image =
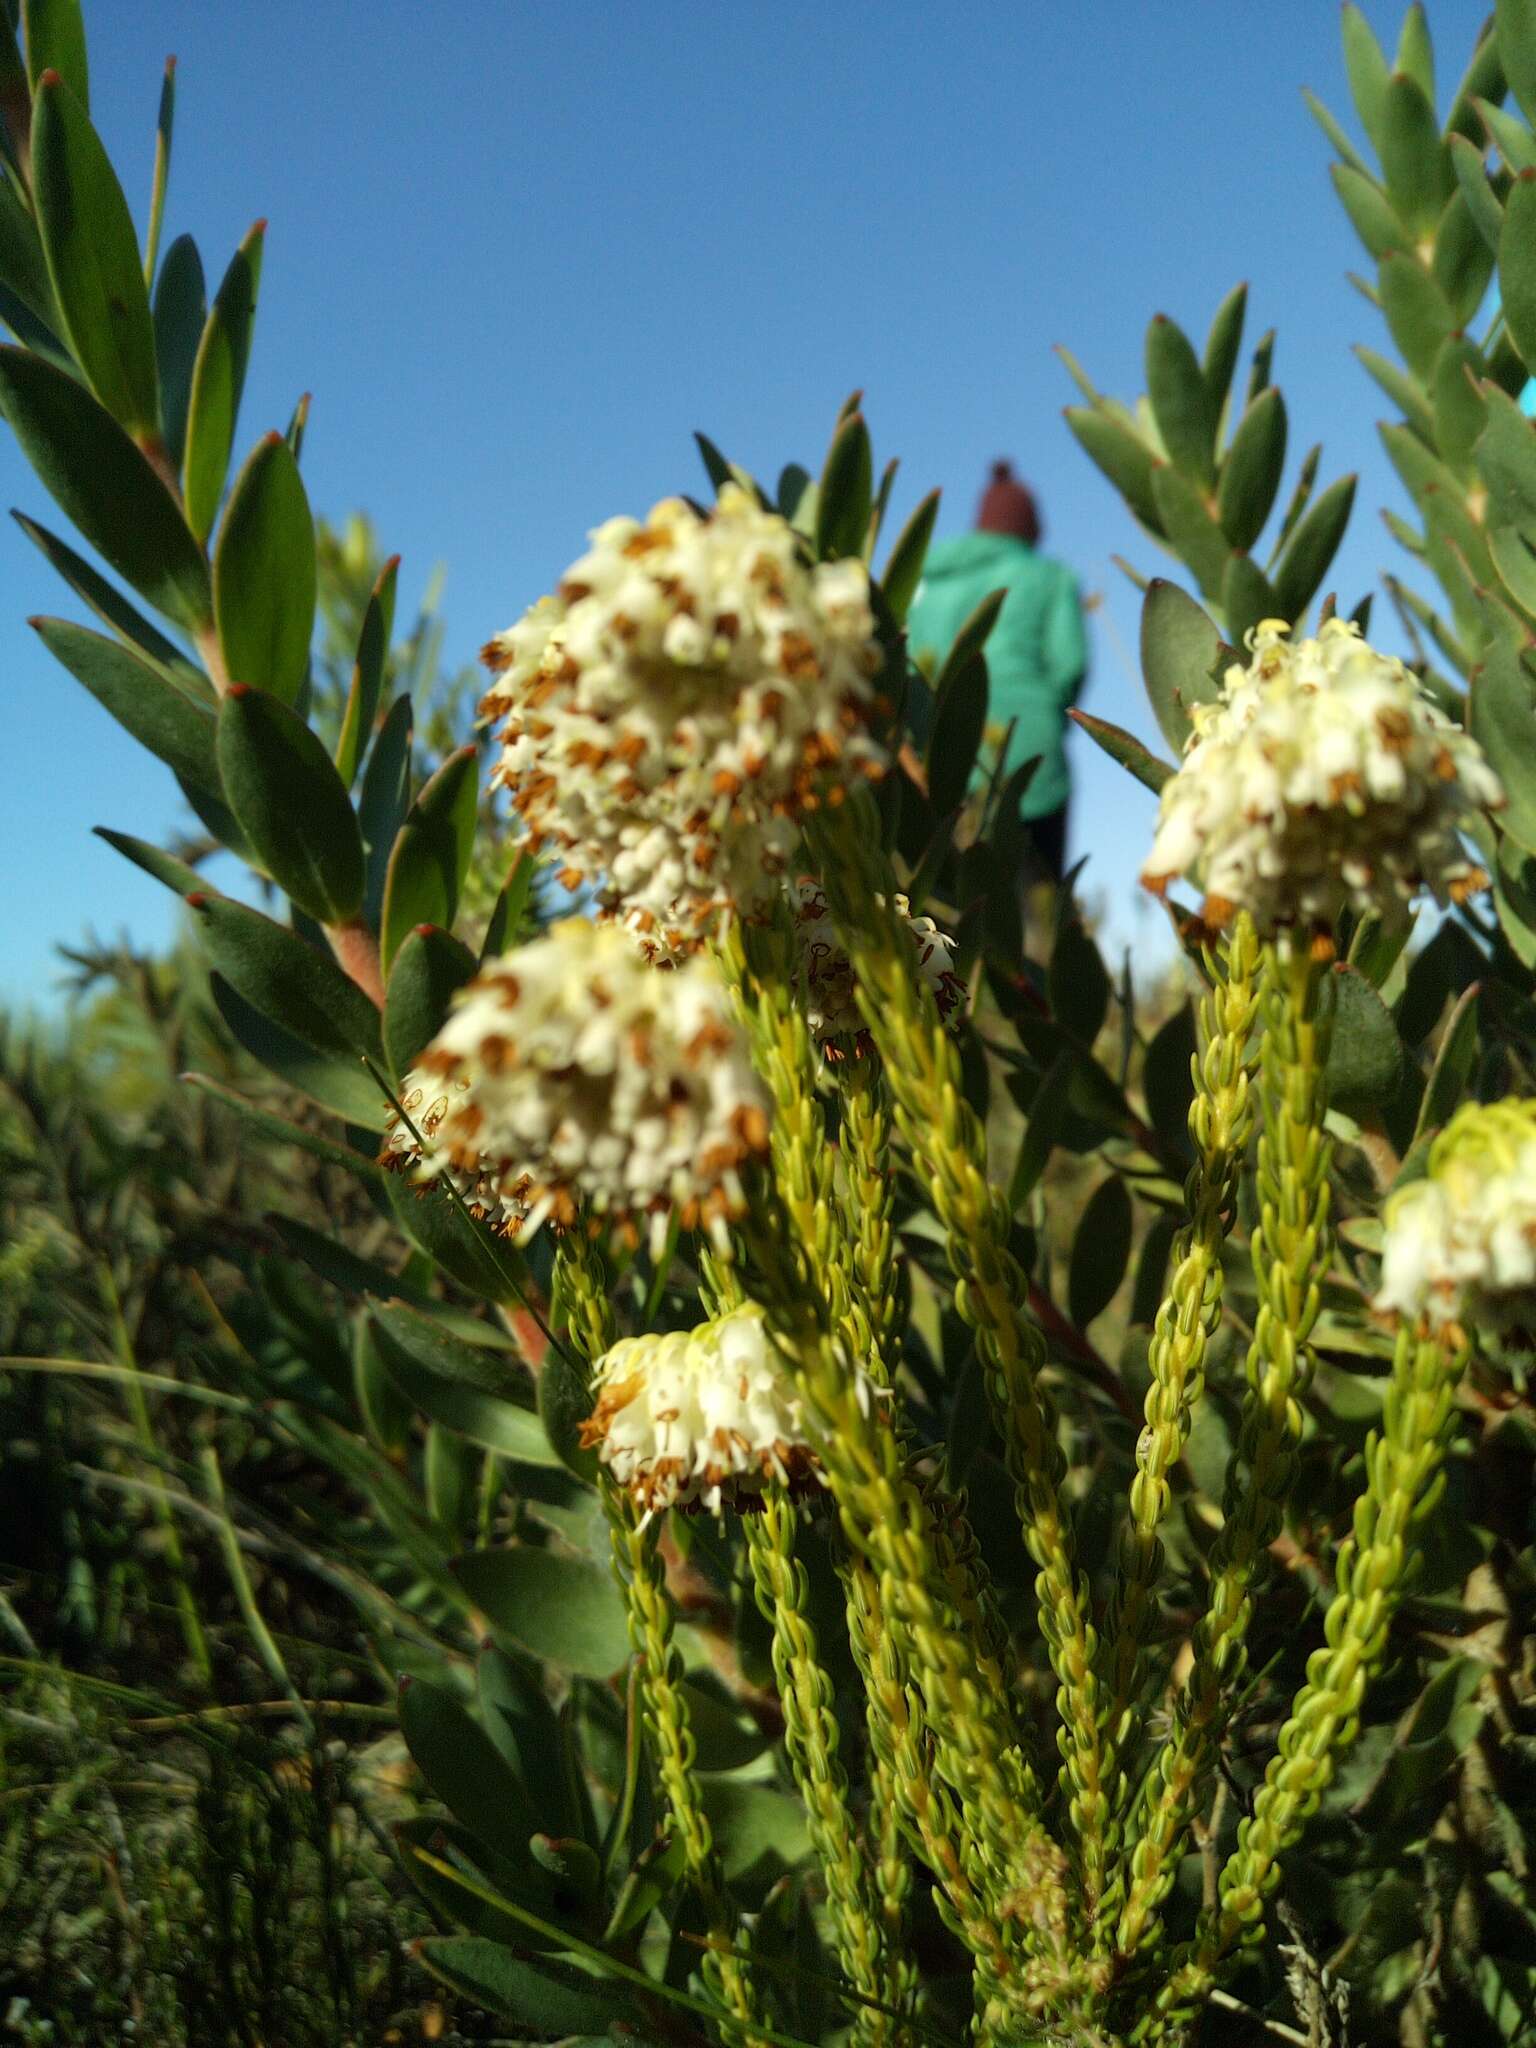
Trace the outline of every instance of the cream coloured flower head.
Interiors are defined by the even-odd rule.
[[[515,1235],[527,1225],[529,1181],[526,1172],[488,1163],[470,1171],[449,1163],[437,1146],[437,1137],[452,1104],[468,1094],[470,1083],[461,1076],[448,1081],[416,1068],[407,1073],[400,1087],[400,1113],[390,1109],[381,1161],[387,1169],[405,1174],[426,1187],[440,1181],[454,1187],[469,1212],[505,1234]]]
[[[880,773],[885,758],[866,730],[879,660],[864,564],[853,559],[812,565],[790,525],[733,483],[706,516],[677,498],[657,504],[645,522],[613,518],[591,534],[591,549],[567,570],[558,588],[485,648],[495,678],[481,709],[502,722],[494,781],[506,785],[536,850],[547,845],[559,855],[563,880],[585,883],[671,955],[697,948],[724,911],[752,911],[768,901],[792,853],[804,811],[841,791],[850,776]]]
[[[1536,1331],[1536,1101],[1512,1099],[1490,1105],[1466,1104],[1431,1146],[1427,1175],[1390,1196],[1383,1213],[1384,1243],[1377,1307],[1439,1330],[1451,1324]]]
[[[621,1339],[606,1353],[596,1369],[596,1404],[580,1435],[648,1515],[660,1509],[702,1507],[718,1515],[726,1507],[751,1506],[770,1484],[799,1488],[822,1479],[819,1463],[806,1435],[802,1404],[786,1365],[769,1338],[762,1309],[751,1303],[688,1332]]]
[[[523,1236],[548,1218],[568,1225],[580,1205],[623,1225],[649,1218],[656,1239],[674,1210],[685,1228],[706,1227],[722,1242],[725,1225],[744,1208],[741,1166],[767,1144],[766,1100],[716,968],[701,956],[664,975],[647,966],[622,928],[569,919],[488,964],[457,996],[447,1022],[418,1061],[415,1074],[431,1104],[416,1174],[426,1180],[447,1172],[498,1190],[514,1190],[526,1211]]]
[[[804,877],[793,886],[791,898],[798,950],[796,987],[813,1036],[831,1062],[843,1058],[849,1051],[861,1057],[869,1052],[869,1034],[857,1005],[855,973],[830,915],[821,885]],[[940,1016],[947,1018],[964,998],[965,985],[953,968],[955,944],[928,916],[912,917],[906,896],[896,895],[895,907],[915,950],[920,974],[932,991]]]
[[[1289,925],[1330,930],[1346,906],[1400,923],[1421,887],[1443,904],[1486,886],[1488,877],[1466,859],[1458,831],[1474,813],[1503,804],[1503,789],[1474,740],[1439,712],[1401,661],[1373,651],[1353,624],[1330,618],[1317,636],[1291,644],[1285,623],[1266,620],[1250,634],[1251,661],[1229,667],[1216,703],[1195,706],[1183,763],[1162,791],[1157,834],[1141,880],[1160,896],[1179,875],[1195,877],[1205,889],[1204,919],[1218,927],[1245,908],[1266,937]]]

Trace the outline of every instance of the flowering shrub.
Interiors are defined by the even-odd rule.
[[[1532,1259],[1530,1091],[1536,1058],[1536,668],[1536,433],[1514,402],[1536,357],[1536,140],[1501,99],[1536,113],[1536,14],[1512,0],[1481,39],[1442,135],[1423,13],[1411,9],[1394,69],[1347,8],[1350,79],[1382,179],[1324,118],[1403,367],[1371,360],[1407,418],[1387,437],[1425,523],[1403,534],[1442,584],[1448,614],[1392,581],[1414,659],[1372,646],[1369,598],[1345,621],[1321,591],[1353,498],[1305,463],[1263,568],[1252,555],[1279,499],[1286,425],[1266,339],[1235,398],[1245,293],[1222,306],[1203,356],[1160,317],[1137,408],[1083,387],[1072,429],[1203,598],[1147,584],[1142,665],[1171,762],[1099,719],[1081,723],[1162,800],[1145,879],[1166,901],[1198,999],[1148,1029],[1128,976],[1119,994],[1070,899],[1039,965],[1019,929],[1017,777],[985,791],[970,844],[953,841],[986,723],[989,599],[930,682],[909,663],[901,629],[935,519],[929,497],[888,547],[866,420],[850,402],[817,479],[791,464],[774,499],[703,443],[716,503],[603,523],[558,587],[487,647],[505,882],[488,918],[462,902],[480,814],[474,746],[416,776],[408,695],[383,701],[393,572],[369,599],[340,728],[327,745],[306,717],[316,546],[301,471],[303,410],[228,477],[260,250],[249,237],[205,314],[191,241],[140,251],[68,37],[0,45],[9,131],[0,407],[64,513],[161,626],[51,533],[27,528],[107,631],[39,620],[61,661],[174,772],[208,832],[289,898],[286,920],[217,894],[179,857],[119,833],[112,843],[188,901],[229,1031],[292,1092],[295,1122],[233,1096],[258,1132],[355,1174],[409,1243],[395,1267],[308,1233],[286,1239],[333,1291],[356,1366],[313,1397],[346,1482],[395,1527],[463,1642],[400,1694],[402,1734],[450,1818],[400,1849],[443,1931],[414,1945],[423,1966],[524,2033],[757,2042],[1166,2042],[1198,2022],[1337,2040],[1346,1985],[1373,2038],[1426,2042],[1465,2018],[1510,2041],[1534,2006],[1521,1716],[1529,1713],[1530,1496],[1503,1497],[1470,1550],[1436,1505],[1522,1455]],[[1413,1775],[1399,1753],[1472,1725],[1477,1770]],[[599,914],[540,929],[535,879],[545,859]],[[1049,1169],[1076,1157],[1098,1177],[1079,1216],[1063,1216]],[[1467,334],[1497,266],[1502,307],[1481,345]],[[1463,1601],[1498,1619],[1462,1657]]]

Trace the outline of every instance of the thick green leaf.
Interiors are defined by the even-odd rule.
[[[1393,251],[1382,259],[1378,271],[1381,308],[1397,347],[1411,371],[1422,380],[1428,380],[1439,351],[1456,326],[1455,314],[1438,284],[1413,255]]]
[[[1112,984],[1097,945],[1077,915],[1063,918],[1052,951],[1047,977],[1047,990],[1052,1016],[1085,1047],[1091,1048],[1097,1038],[1107,1011]]]
[[[1200,363],[1185,333],[1172,321],[1160,313],[1149,325],[1144,349],[1148,393],[1157,428],[1170,462],[1190,481],[1203,489],[1214,480],[1214,451],[1218,411]]]
[[[1499,55],[1508,85],[1527,120],[1536,128],[1536,0],[1495,0],[1494,14]]]
[[[453,994],[475,974],[476,957],[463,943],[438,927],[422,924],[406,935],[391,966],[383,1021],[384,1045],[396,1080],[400,1081],[445,1020]]]
[[[1394,362],[1363,346],[1357,344],[1353,351],[1363,367],[1403,412],[1408,423],[1427,445],[1435,442],[1436,428],[1431,401],[1423,386]]]
[[[74,378],[23,349],[0,346],[0,404],[33,468],[69,518],[108,563],[157,608],[194,633],[207,627],[213,610],[207,563],[164,482],[117,422]]]
[[[1158,1028],[1147,1047],[1142,1074],[1142,1086],[1152,1127],[1173,1157],[1187,1157],[1190,1149],[1188,1121],[1194,1090],[1193,1067],[1198,1048],[1192,1005],[1186,1002]]]
[[[516,1253],[503,1241],[495,1239],[487,1226],[466,1214],[443,1189],[419,1187],[397,1173],[386,1180],[385,1194],[398,1222],[409,1239],[466,1288],[483,1299],[506,1305],[518,1300]]]
[[[1111,1302],[1125,1277],[1132,1245],[1133,1217],[1131,1198],[1121,1177],[1112,1174],[1099,1184],[1084,1207],[1072,1247],[1068,1280],[1069,1313],[1075,1326],[1085,1330]]]
[[[1391,1100],[1401,1083],[1407,1055],[1392,1014],[1364,976],[1349,966],[1336,966],[1325,980],[1325,999],[1333,1004],[1332,1034],[1326,1072],[1330,1105],[1349,1115],[1373,1109]]]
[[[57,71],[84,109],[89,109],[89,72],[85,31],[80,0],[22,0],[21,10],[29,79],[35,89],[49,70]]]
[[[521,1784],[539,1786],[540,1825],[564,1835],[581,1835],[583,1818],[566,1782],[565,1747],[558,1718],[532,1668],[489,1641],[482,1647],[477,1663],[477,1688],[481,1719],[487,1733]]]
[[[1186,707],[1196,703],[1215,702],[1220,691],[1214,674],[1224,646],[1220,634],[1203,609],[1179,587],[1162,579],[1151,581],[1141,613],[1140,653],[1143,676],[1152,708],[1165,739],[1177,754],[1182,752],[1192,730]]]
[[[1350,90],[1360,122],[1379,154],[1384,131],[1384,104],[1390,75],[1385,55],[1361,8],[1351,0],[1347,0],[1341,14],[1345,65]]]
[[[35,98],[32,137],[33,188],[40,236],[64,333],[93,391],[110,413],[138,439],[157,434],[159,423],[159,394],[153,325],[136,233],[122,189],[87,113],[56,72],[45,73]]]
[[[1499,292],[1503,298],[1503,320],[1528,369],[1536,366],[1536,170],[1523,170],[1510,187],[1503,215],[1503,228],[1499,233]]]
[[[1382,100],[1382,132],[1379,146],[1386,182],[1395,210],[1417,237],[1432,233],[1456,180],[1440,134],[1434,108],[1417,82],[1401,71],[1389,78]]]
[[[383,1125],[387,1106],[364,1066],[353,1058],[323,1053],[272,1021],[219,975],[214,973],[210,984],[215,1003],[232,1036],[258,1063],[326,1109],[358,1127],[377,1131]],[[385,1185],[388,1192],[398,1187],[398,1176],[390,1176]]]
[[[1500,927],[1518,959],[1528,968],[1536,968],[1536,860],[1526,856],[1512,836],[1505,836],[1498,841],[1498,858],[1493,877],[1495,900]]]
[[[960,627],[941,666],[933,680],[934,696],[942,694],[952,680],[970,661],[973,656],[982,652],[1007,596],[1005,587],[991,592],[978,603]]]
[[[411,1954],[435,1976],[475,2006],[488,2009],[544,2038],[560,2036],[606,2038],[613,2020],[637,2021],[633,1996],[623,1986],[576,1965],[553,1958],[537,1961],[521,1958],[502,1943],[474,1936],[431,1936],[412,1943]]]
[[[533,916],[535,886],[539,871],[538,859],[524,847],[519,847],[488,922],[480,956],[481,961],[492,959],[533,935],[535,924]]]
[[[1448,340],[1438,357],[1431,382],[1438,448],[1447,465],[1464,477],[1471,467],[1473,448],[1486,423],[1486,403],[1479,388],[1487,369],[1477,344],[1462,335]]]
[[[434,1421],[427,1426],[422,1465],[424,1498],[428,1514],[451,1544],[461,1543],[469,1532],[476,1478],[483,1461],[481,1453],[456,1431]]]
[[[1298,524],[1273,574],[1273,583],[1281,617],[1297,624],[1322,582],[1342,540],[1350,516],[1357,479],[1351,474],[1337,480],[1319,496]]]
[[[201,257],[191,235],[181,235],[169,244],[154,289],[153,314],[163,440],[177,473],[181,474],[193,377],[199,344],[207,321],[206,287]]]
[[[706,1778],[701,1785],[703,1802],[719,1841],[727,1882],[749,1885],[759,1892],[805,1860],[809,1851],[804,1805],[798,1798],[771,1785],[727,1776]]]
[[[366,1319],[359,1319],[355,1326],[353,1358],[353,1393],[369,1441],[393,1461],[403,1462],[411,1442],[416,1411],[390,1377],[377,1348],[372,1331]]]
[[[1205,597],[1218,603],[1231,550],[1200,489],[1181,472],[1166,463],[1153,468],[1152,486],[1161,526],[1169,546],[1191,571]]]
[[[855,412],[842,419],[833,438],[819,484],[815,540],[816,554],[822,559],[862,555],[869,526],[873,497],[873,459],[868,429],[861,415]]]
[[[145,841],[100,826],[92,828],[93,832],[134,864],[177,894],[182,896],[206,886],[195,868]]]
[[[257,300],[266,222],[255,223],[232,259],[219,288],[198,345],[186,419],[182,474],[188,522],[201,543],[212,530],[227,476],[248,359]]]
[[[1366,176],[1371,175],[1369,166],[1350,140],[1335,116],[1309,89],[1304,88],[1301,97],[1339,157],[1353,169]]]
[[[0,279],[42,325],[58,336],[64,324],[56,302],[35,220],[10,179],[0,175]]]
[[[1173,765],[1152,754],[1143,743],[1120,727],[1073,708],[1067,715],[1108,754],[1153,792],[1158,793],[1175,771]]]
[[[225,898],[198,894],[189,898],[211,964],[244,999],[275,1024],[318,1051],[333,1055],[382,1059],[379,1011],[331,958],[306,943],[292,931],[244,905]]]
[[[904,624],[921,575],[939,509],[940,491],[934,490],[921,500],[908,519],[892,548],[882,579],[882,590],[888,607],[898,625]]]
[[[1432,40],[1422,0],[1412,0],[1403,21],[1393,65],[1394,72],[1406,74],[1417,85],[1427,101],[1433,106],[1436,94]]]
[[[1214,315],[1202,359],[1202,369],[1213,414],[1219,419],[1227,400],[1240,350],[1247,300],[1247,284],[1241,282],[1226,295]]]
[[[291,450],[280,436],[272,432],[257,445],[235,481],[214,557],[213,576],[216,623],[230,682],[253,684],[289,705],[297,703],[307,673],[316,602],[317,579],[314,528],[305,489]]]
[[[1283,469],[1287,437],[1286,409],[1279,389],[1271,386],[1248,407],[1235,432],[1222,466],[1217,496],[1218,517],[1223,531],[1233,547],[1245,551],[1255,543],[1273,508]]]
[[[519,1864],[528,1858],[528,1838],[542,1823],[529,1789],[510,1767],[501,1751],[458,1698],[446,1688],[415,1679],[402,1684],[399,1696],[400,1729],[410,1753],[435,1796],[476,1838]]]
[[[360,831],[344,786],[320,739],[286,704],[265,691],[234,683],[221,702],[217,724],[218,765],[225,796],[248,843],[266,871],[299,908],[322,925],[341,925],[355,917],[362,903],[365,861]]]
[[[197,668],[95,569],[58,537],[20,512],[12,513],[18,525],[83,602],[120,637],[171,680],[186,696],[210,705],[215,701],[213,688],[203,671]]]
[[[336,761],[343,782],[352,785],[369,735],[373,732],[389,651],[400,557],[396,554],[383,565],[366,606],[340,735],[337,742]]]
[[[297,1125],[252,1101],[213,1077],[190,1071],[181,1077],[185,1082],[217,1100],[263,1136],[270,1144],[295,1147],[327,1163],[375,1183],[384,1171],[373,1157],[341,1144],[308,1127]]]
[[[1372,258],[1378,261],[1392,251],[1411,249],[1413,237],[1398,215],[1386,193],[1376,180],[1346,164],[1336,163],[1330,167],[1330,175],[1337,195],[1357,234]]]
[[[597,1472],[597,1451],[580,1447],[578,1431],[591,1412],[593,1398],[587,1375],[573,1352],[564,1349],[549,1351],[539,1374],[537,1396],[539,1413],[549,1442],[567,1468],[587,1483],[594,1483]]]
[[[1155,536],[1162,537],[1163,524],[1153,489],[1153,454],[1144,441],[1133,430],[1101,408],[1070,406],[1062,414],[1072,432],[1090,458],[1122,495],[1132,514]]]
[[[1038,1183],[1059,1138],[1069,1110],[1069,1085],[1078,1056],[1069,1050],[1059,1055],[1045,1074],[1029,1106],[1027,1122],[1009,1185],[1009,1207],[1017,1213]]]
[[[962,804],[971,779],[986,723],[989,689],[985,660],[975,654],[949,676],[936,709],[933,731],[927,754],[929,801],[942,818]]]
[[[386,973],[410,929],[425,923],[451,928],[458,909],[459,894],[471,857],[478,802],[477,755],[473,744],[452,753],[417,795],[397,835],[388,859],[381,914],[381,954]]]
[[[477,1324],[474,1335],[461,1321],[448,1322],[428,1308],[415,1307],[397,1297],[372,1311],[372,1319],[392,1357],[397,1351],[434,1378],[513,1402],[529,1414],[532,1389],[526,1368],[509,1356],[500,1343],[500,1333],[487,1324]]]
[[[1507,171],[1515,175],[1525,170],[1536,169],[1536,138],[1523,122],[1488,99],[1479,99],[1477,108],[1485,133],[1496,147]]]
[[[1488,178],[1483,152],[1472,142],[1462,136],[1452,136],[1449,144],[1452,162],[1472,220],[1491,253],[1497,254],[1503,218],[1502,201]]]
[[[1459,189],[1446,205],[1436,232],[1430,272],[1449,306],[1454,321],[1463,328],[1470,323],[1484,299],[1495,265],[1495,255],[1488,245],[1466,198]]]
[[[51,652],[140,744],[157,756],[185,780],[217,793],[220,779],[214,756],[215,725],[212,715],[189,700],[162,673],[119,642],[68,621],[40,616],[29,621]]]
[[[544,1662],[593,1678],[606,1679],[626,1663],[630,1648],[624,1603],[609,1571],[593,1563],[547,1550],[522,1547],[472,1553],[454,1560],[451,1570],[466,1593],[491,1622]]]
[[[410,695],[402,694],[394,701],[369,750],[358,799],[358,814],[365,850],[366,874],[364,917],[372,928],[379,924],[390,856],[397,834],[409,808],[410,795],[413,710]]]
[[[1506,642],[1492,645],[1471,680],[1468,726],[1504,785],[1508,807],[1500,814],[1500,825],[1529,853],[1536,854],[1536,702],[1531,676],[1516,650]]]
[[[1414,1132],[1415,1141],[1445,1125],[1468,1092],[1478,1056],[1478,984],[1474,984],[1462,993],[1445,1027],[1423,1095]]]
[[[1229,561],[1222,591],[1222,603],[1228,634],[1232,641],[1241,644],[1248,632],[1262,621],[1280,616],[1275,592],[1267,579],[1248,554],[1234,554]]]
[[[484,1449],[524,1466],[552,1468],[561,1463],[549,1445],[538,1415],[505,1399],[436,1377],[376,1331],[381,1356],[397,1387],[419,1413]]]

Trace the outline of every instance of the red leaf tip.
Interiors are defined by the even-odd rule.
[[[250,694],[252,686],[243,682],[230,682],[226,694],[234,698],[238,699]]]
[[[429,922],[417,923],[414,929],[416,935],[425,937],[433,934],[437,928]]]
[[[63,83],[61,75],[56,68],[49,67],[43,71],[37,82],[39,90],[59,88]]]
[[[185,900],[189,907],[196,911],[200,911],[206,908],[208,900],[206,893],[199,891],[187,893]]]
[[[167,78],[174,77],[177,66],[177,57],[172,54],[167,56],[165,63],[165,71]]]

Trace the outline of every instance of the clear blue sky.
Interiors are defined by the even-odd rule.
[[[690,437],[696,426],[770,480],[787,458],[817,466],[840,400],[862,385],[879,459],[901,455],[896,521],[925,489],[944,486],[941,532],[965,527],[991,458],[1010,454],[1039,490],[1051,550],[1101,594],[1087,708],[1149,734],[1151,721],[1130,672],[1138,602],[1109,556],[1161,563],[1066,431],[1059,410],[1074,395],[1050,347],[1066,342],[1107,391],[1138,392],[1146,320],[1161,309],[1202,337],[1217,300],[1239,278],[1251,281],[1250,339],[1274,323],[1294,456],[1321,437],[1325,474],[1363,472],[1354,530],[1332,581],[1349,606],[1396,555],[1375,508],[1401,499],[1371,427],[1387,406],[1348,352],[1351,341],[1380,342],[1378,317],[1344,280],[1361,256],[1327,183],[1329,149],[1299,97],[1308,84],[1342,115],[1347,107],[1334,0],[973,4],[952,10],[907,1],[570,8],[473,0],[239,7],[181,0],[88,0],[94,116],[142,214],[162,59],[178,55],[179,101],[167,232],[193,231],[215,278],[252,219],[271,221],[242,445],[315,394],[304,466],[313,503],[335,519],[363,507],[402,562],[402,616],[442,562],[450,660],[463,660],[544,590],[599,519],[702,484]],[[125,928],[143,945],[170,934],[175,900],[88,834],[97,822],[154,838],[183,818],[175,785],[40,648],[22,620],[72,600],[9,520],[0,531],[0,672],[8,723],[0,840],[0,995],[46,1004],[56,941]],[[1152,950],[1159,927],[1131,901],[1153,803],[1078,735],[1073,839],[1119,939]],[[1444,99],[1465,66],[1485,0],[1432,3]],[[51,505],[0,426],[0,499],[56,523]],[[1402,9],[1370,0],[1366,10],[1391,49]]]

